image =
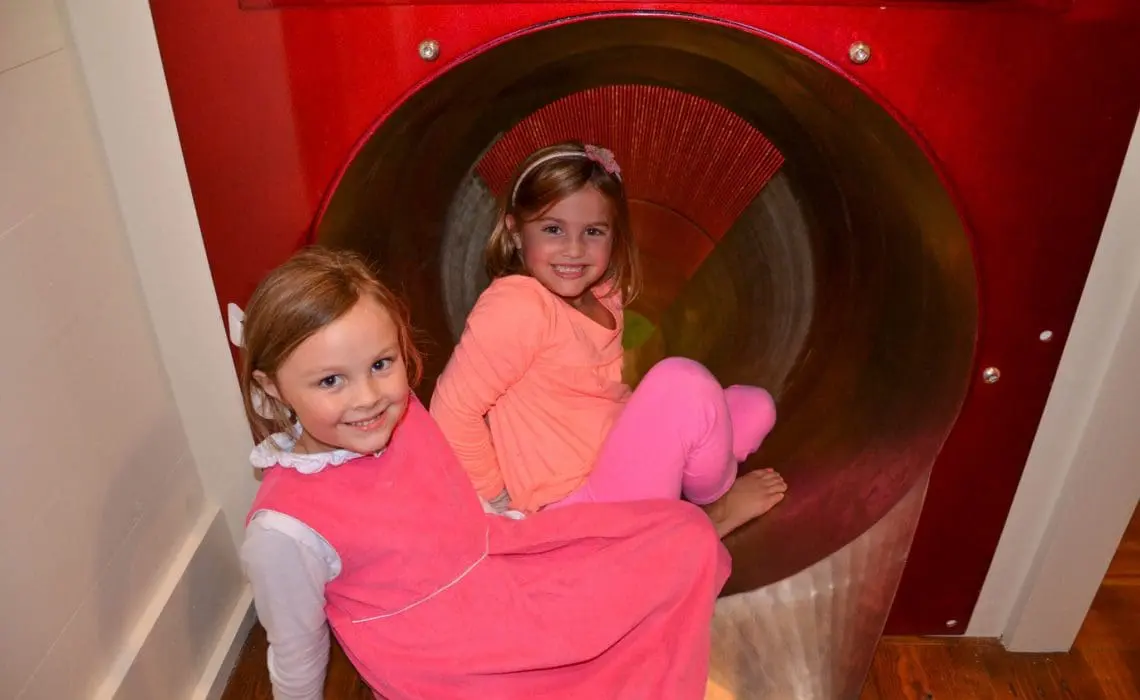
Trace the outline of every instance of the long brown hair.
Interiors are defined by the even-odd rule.
[[[246,415],[258,443],[274,433],[290,430],[293,418],[290,409],[264,392],[257,383],[255,372],[262,372],[275,382],[278,369],[304,340],[351,310],[362,297],[369,296],[386,310],[397,328],[399,348],[412,388],[417,385],[422,376],[422,359],[414,344],[408,311],[403,302],[378,280],[362,257],[352,252],[312,247],[301,250],[267,275],[256,288],[245,312],[242,331],[242,347],[240,381]],[[273,414],[268,418],[259,414],[255,400],[263,412]]]
[[[498,220],[487,243],[484,254],[486,270],[491,279],[513,274],[527,274],[520,252],[514,244],[507,222],[508,216],[520,223],[537,219],[558,202],[588,186],[595,188],[609,203],[612,219],[613,245],[609,265],[600,282],[612,284],[614,290],[621,293],[623,303],[628,304],[637,296],[641,287],[641,273],[638,255],[630,224],[628,204],[622,180],[606,171],[602,165],[587,157],[584,144],[577,141],[567,141],[537,150],[521,163],[502,194]],[[559,152],[574,154],[567,157],[553,157],[532,167],[535,162]]]

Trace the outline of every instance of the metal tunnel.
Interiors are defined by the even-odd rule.
[[[637,233],[645,256],[646,292],[633,308],[627,336],[631,382],[662,356],[684,355],[704,362],[725,383],[759,383],[776,395],[780,417],[776,431],[745,467],[776,466],[788,477],[790,496],[774,512],[728,538],[735,569],[718,607],[708,698],[856,698],[900,577],[932,465],[957,416],[967,388],[977,327],[977,285],[970,245],[953,203],[925,153],[903,126],[843,76],[774,41],[684,16],[619,16],[555,26],[511,39],[465,61],[417,91],[378,124],[346,167],[315,226],[318,242],[366,252],[411,303],[427,356],[427,396],[485,279],[480,254],[494,218],[494,197],[518,157],[534,146],[572,135],[613,148],[627,175]]]

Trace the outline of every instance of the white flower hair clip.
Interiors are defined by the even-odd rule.
[[[606,148],[594,145],[588,144],[584,146],[584,151],[587,158],[600,165],[607,173],[620,179],[621,174],[621,170],[612,151]]]

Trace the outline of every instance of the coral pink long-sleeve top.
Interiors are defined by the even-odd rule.
[[[430,410],[480,495],[490,501],[507,488],[514,508],[531,513],[572,493],[588,476],[604,440],[631,392],[622,381],[622,307],[619,295],[597,290],[597,297],[615,318],[615,329],[605,328],[562,300],[530,276],[514,275],[494,280],[475,303],[455,351],[437,383]]]

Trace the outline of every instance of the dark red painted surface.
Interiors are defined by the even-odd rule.
[[[960,633],[974,606],[1020,477],[1100,233],[1140,102],[1140,7],[1129,0],[836,4],[636,4],[599,2],[441,5],[424,6],[314,2],[311,8],[243,10],[237,0],[155,0],[152,7],[183,149],[219,301],[244,304],[258,279],[303,241],[321,200],[358,139],[404,95],[466,54],[491,41],[551,20],[605,10],[653,9],[695,13],[767,32],[844,71],[902,121],[933,156],[973,236],[982,302],[976,373],[993,364],[1004,372],[998,385],[975,384],[935,469],[925,509],[888,629],[891,633]],[[871,43],[875,58],[863,67],[851,66],[845,54],[855,39]],[[425,37],[440,40],[443,55],[434,64],[420,60],[415,47]],[[1037,339],[1046,328],[1056,335],[1048,345]],[[954,631],[944,627],[948,619],[963,621]]]

